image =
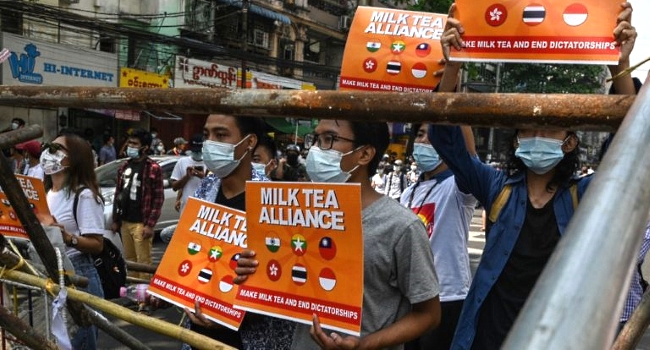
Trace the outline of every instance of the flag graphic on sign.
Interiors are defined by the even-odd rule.
[[[297,264],[293,266],[292,271],[292,279],[295,283],[299,285],[303,285],[307,280],[307,270],[304,266],[300,264]]]
[[[429,55],[431,51],[431,46],[427,43],[421,43],[417,45],[416,50],[415,52],[418,57],[425,57]]]
[[[319,251],[322,258],[326,260],[330,260],[334,258],[336,255],[336,246],[333,240],[329,237],[324,237],[320,240],[319,245]]]
[[[545,18],[546,14],[546,10],[544,6],[537,4],[532,4],[524,7],[523,18],[523,22],[529,25],[537,25],[543,22]]]
[[[415,78],[420,79],[425,77],[427,73],[427,69],[425,64],[421,62],[418,62],[413,65],[412,70],[412,74]]]
[[[296,234],[292,236],[292,243],[291,243],[294,254],[300,256],[304,255],[307,249],[307,243],[304,237],[305,236],[299,235],[301,234]]]
[[[208,269],[209,268],[204,268],[199,272],[198,277],[199,282],[204,283],[205,283],[209,282],[212,276],[212,270]]]
[[[491,26],[499,26],[505,22],[507,18],[507,10],[505,6],[501,4],[497,3],[487,8],[484,15],[485,21]]]
[[[187,260],[183,260],[185,261],[182,261],[178,268],[178,274],[183,277],[188,275],[192,270],[192,265],[191,261]]]
[[[223,253],[223,251],[221,247],[219,246],[214,246],[209,250],[208,257],[209,261],[211,262],[215,262],[219,260]]]
[[[381,47],[381,43],[377,41],[368,41],[366,47],[369,52],[377,52]]]
[[[391,52],[394,54],[400,54],[405,51],[406,47],[406,45],[404,41],[400,40],[395,40],[391,45]]]
[[[363,68],[366,73],[371,73],[375,71],[377,67],[377,62],[374,58],[370,57],[363,61]]]
[[[400,73],[401,69],[401,63],[397,61],[389,61],[387,64],[387,73],[392,75],[396,75]]]
[[[272,281],[276,281],[280,279],[282,272],[281,264],[278,261],[274,260],[270,260],[267,265],[267,277]]]
[[[279,237],[275,236],[267,236],[265,239],[265,244],[269,251],[274,252],[274,253],[278,251],[281,245],[281,241]]]
[[[582,24],[587,20],[588,16],[588,10],[583,4],[579,3],[573,3],[565,9],[563,14],[563,18],[566,24],[570,26],[578,26]]]
[[[233,255],[229,263],[230,268],[234,270],[237,266],[237,262],[239,259],[241,255],[240,253],[237,253]]]
[[[194,255],[201,251],[201,245],[197,243],[193,242],[189,242],[188,245],[188,252],[190,255]]]
[[[333,271],[329,268],[326,268],[322,269],[319,275],[319,281],[320,285],[324,290],[329,291],[333,290],[336,284],[336,277]]]
[[[233,288],[233,277],[229,275],[227,275],[220,280],[219,287],[221,292],[226,293],[232,290]]]

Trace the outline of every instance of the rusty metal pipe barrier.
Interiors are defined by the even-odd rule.
[[[644,293],[641,301],[617,337],[615,342],[611,349],[614,350],[622,350],[635,349],[650,324],[650,293]]]
[[[650,208],[650,153],[647,149],[650,134],[650,74],[636,100],[628,112],[589,187],[567,228],[566,232],[549,261],[511,331],[502,349],[591,349],[609,349],[613,342],[632,274],[636,266],[636,262]]]
[[[202,119],[206,114],[215,113],[268,117],[321,118],[372,121],[429,122],[443,124],[466,124],[474,126],[532,128],[540,127],[579,130],[613,131],[617,129],[636,96],[612,95],[543,94],[441,93],[339,91],[272,90],[244,89],[141,89],[86,87],[56,87],[2,86],[0,90],[0,105],[27,107],[50,108],[65,107],[164,111],[187,114],[200,114]]]

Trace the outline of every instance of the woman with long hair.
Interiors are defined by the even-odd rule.
[[[66,254],[70,259],[74,267],[76,274],[87,278],[89,282],[87,287],[78,289],[99,297],[103,299],[104,295],[99,277],[90,254],[96,254],[101,252],[103,248],[104,221],[103,208],[104,207],[94,169],[93,155],[89,143],[79,135],[69,133],[60,135],[49,144],[44,144],[40,159],[45,174],[51,178],[51,187],[47,193],[47,202],[51,216],[41,217],[41,223],[47,226],[60,226],[63,240],[67,246]],[[79,328],[71,340],[74,349],[96,349],[97,328],[93,326]],[[75,214],[73,207],[76,195],[78,200]]]

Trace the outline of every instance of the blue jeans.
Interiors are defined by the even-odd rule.
[[[104,294],[99,276],[89,254],[83,254],[70,258],[75,270],[75,274],[88,278],[88,286],[84,288],[78,287],[78,289],[85,292],[104,299]],[[93,350],[97,349],[97,343],[98,329],[94,326],[88,327],[80,327],[75,335],[71,340],[72,347],[76,350]]]

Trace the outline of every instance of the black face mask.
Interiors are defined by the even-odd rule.
[[[287,163],[293,166],[297,165],[298,161],[298,155],[296,154],[287,154]]]

